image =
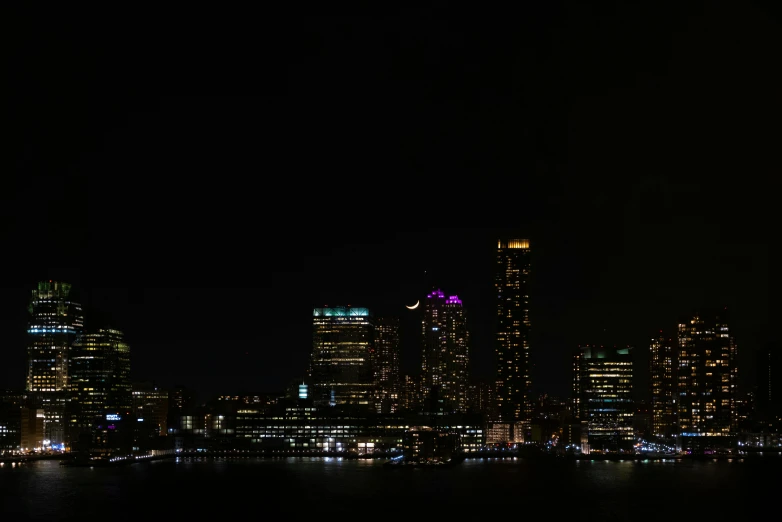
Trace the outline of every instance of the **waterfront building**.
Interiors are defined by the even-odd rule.
[[[400,325],[398,317],[381,317],[376,319],[375,346],[374,352],[375,408],[379,413],[392,413],[398,411],[400,407],[401,384],[400,379]]]
[[[672,439],[678,432],[676,409],[676,400],[678,396],[677,381],[677,362],[676,357],[678,352],[676,339],[664,335],[661,329],[658,335],[651,339],[650,348],[650,369],[649,380],[651,403],[652,427],[652,436],[664,439]]]
[[[22,408],[26,401],[26,396],[22,393],[10,390],[0,390],[0,454],[17,452],[21,449],[22,429]]]
[[[81,440],[83,444],[88,440],[91,445],[96,444],[98,438],[105,441],[108,437],[99,437],[99,432],[107,430],[107,415],[115,416],[128,416],[133,410],[132,384],[130,377],[131,355],[129,346],[125,341],[123,333],[117,329],[103,328],[90,333],[82,333],[73,342],[70,368],[69,439],[73,444]]]
[[[447,297],[439,288],[428,294],[424,302],[424,311],[422,323],[422,363],[423,391],[425,400],[437,397],[438,404],[427,404],[426,409],[430,412],[464,412],[468,409],[469,365],[469,335],[465,310],[461,300],[455,295]]]
[[[139,422],[144,422],[149,429],[149,437],[158,436],[162,437],[167,435],[169,404],[169,391],[154,385],[154,383],[148,381],[132,382],[132,392],[133,412]]]
[[[485,444],[498,444],[500,443],[505,444],[512,442],[512,425],[509,423],[502,423],[490,422],[486,424],[485,433]],[[523,442],[522,438],[521,442]]]
[[[31,408],[26,406],[22,406],[20,412],[20,426],[21,450],[25,452],[40,451],[44,450],[44,427],[45,413],[42,408]]]
[[[26,388],[32,409],[44,411],[44,445],[63,448],[66,437],[66,403],[69,397],[71,348],[73,342],[83,331],[83,315],[81,305],[71,298],[71,287],[69,283],[49,280],[40,282],[33,291],[28,310],[30,315],[27,331],[27,359]]]
[[[715,450],[733,445],[737,428],[737,347],[728,325],[727,310],[705,314],[697,314],[678,323],[678,405],[677,409],[681,449],[695,452]]]
[[[777,431],[782,425],[782,346],[777,342],[773,342],[756,351],[756,376],[755,383],[757,390],[756,404],[758,411],[758,418]]]
[[[288,404],[271,414],[255,408],[240,409],[236,415],[235,445],[239,448],[261,451],[295,452],[313,454],[357,454],[389,452],[402,449],[405,433],[412,428],[424,429],[431,428],[458,436],[463,452],[477,451],[485,445],[484,424],[481,414],[423,415],[415,412],[382,414],[371,411],[357,414],[355,410],[339,408],[321,408],[304,404],[292,405]]]
[[[631,347],[617,349],[591,345],[584,345],[577,348],[574,358],[579,366],[574,365],[575,377],[580,395],[578,420],[586,420],[588,427],[588,444],[592,452],[617,452],[630,450],[634,444],[633,421],[635,410],[632,394],[633,369]]]
[[[313,313],[313,342],[309,369],[312,386],[310,393],[317,406],[349,405],[354,407],[370,409],[374,407],[375,384],[373,363],[375,359],[375,319],[367,308],[344,306],[314,308]]]
[[[428,462],[447,461],[456,456],[461,449],[461,440],[458,434],[448,429],[436,428],[429,426],[412,426],[403,433],[402,444],[402,451],[405,459],[412,462]]]
[[[495,276],[495,293],[497,297],[497,320],[496,353],[497,368],[496,381],[497,412],[500,420],[507,423],[530,420],[533,412],[533,403],[529,335],[531,325],[530,318],[530,294],[531,254],[529,239],[498,240]]]
[[[174,434],[178,432],[182,426],[179,421],[192,412],[197,408],[197,399],[194,391],[190,388],[181,384],[177,384],[168,390],[169,397],[168,401],[169,409],[167,416],[167,434]]]

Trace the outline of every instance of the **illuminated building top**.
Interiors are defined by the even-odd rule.
[[[530,249],[530,243],[528,239],[515,239],[506,241],[500,240],[498,242],[498,248],[517,249]]]
[[[441,299],[445,297],[444,293],[440,290],[436,290],[427,295],[427,298],[433,298],[433,297],[437,298],[441,298]]]
[[[462,305],[462,301],[459,299],[457,295],[453,295],[455,296],[449,296],[448,300],[447,298],[446,300],[446,304],[455,304]]]
[[[313,312],[313,346],[310,363],[309,375],[312,380],[312,388],[308,390],[308,397],[317,405],[360,405],[369,408],[372,404],[374,388],[374,375],[373,360],[375,355],[374,348],[375,320],[369,309],[346,306],[315,308]]]
[[[322,316],[329,317],[366,317],[370,315],[368,308],[362,308],[346,306],[339,306],[337,307],[329,307],[315,308],[313,311],[313,317],[318,317]]]

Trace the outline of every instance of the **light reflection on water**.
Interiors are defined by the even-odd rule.
[[[373,509],[382,514],[437,514],[450,517],[483,516],[506,503],[535,506],[551,512],[557,520],[574,515],[581,520],[637,520],[639,515],[658,512],[669,520],[745,518],[753,511],[759,515],[770,505],[775,482],[757,478],[777,476],[782,469],[782,459],[677,462],[539,461],[487,459],[468,459],[457,467],[444,469],[385,469],[381,460],[345,460],[337,458],[276,458],[212,459],[200,457],[147,462],[112,468],[61,467],[56,460],[0,466],[0,504],[3,521],[44,520],[138,520],[170,516],[202,519],[206,516],[264,518],[277,514],[291,518],[332,514],[357,514],[357,509]]]

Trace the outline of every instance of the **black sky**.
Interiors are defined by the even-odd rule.
[[[403,307],[422,297],[432,284],[461,297],[470,315],[476,376],[492,375],[493,265],[497,237],[505,234],[531,238],[534,251],[533,345],[537,389],[568,396],[570,352],[581,342],[636,345],[640,393],[643,397],[648,337],[661,328],[672,333],[677,320],[701,307],[728,306],[742,359],[742,387],[751,387],[751,353],[772,339],[769,263],[776,245],[782,79],[777,65],[782,34],[776,12],[747,2],[707,2],[669,8],[654,2],[633,5],[545,3],[504,17],[465,16],[441,5],[384,16],[130,16],[110,25],[79,19],[20,19],[14,25],[10,69],[8,168],[0,195],[3,279],[0,387],[23,387],[25,310],[31,287],[42,278],[71,280],[87,309],[87,324],[109,323],[124,330],[133,350],[133,375],[166,386],[180,383],[209,392],[276,391],[303,373],[311,343],[311,310],[315,306],[349,304],[404,318],[404,368],[412,372],[418,362],[416,316]]]

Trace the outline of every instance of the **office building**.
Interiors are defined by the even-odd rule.
[[[632,394],[633,369],[631,347],[617,349],[591,345],[579,346],[574,356],[574,383],[578,383],[579,403],[578,420],[587,420],[588,432],[588,444],[591,452],[621,452],[631,450],[634,442],[633,421],[635,410]]]
[[[375,356],[375,321],[368,308],[337,306],[317,308],[313,309],[313,344],[310,363],[310,378],[312,383],[311,398],[317,406],[335,405],[365,408],[374,408],[374,399],[375,385],[373,364]]]
[[[532,418],[533,405],[529,335],[531,325],[530,320],[530,274],[531,270],[530,255],[530,241],[526,239],[516,239],[498,242],[495,278],[495,292],[497,296],[496,381],[497,411],[502,422],[513,423],[520,421],[528,422]]]
[[[71,284],[51,280],[38,283],[37,288],[32,291],[32,297],[28,308],[30,315],[27,333],[27,363],[26,386],[32,410],[42,409],[44,413],[44,446],[63,447],[66,438],[65,427],[66,405],[69,387],[69,367],[72,343],[83,331],[83,317],[81,305],[71,299]]]
[[[133,410],[138,422],[143,421],[149,429],[148,436],[167,436],[169,405],[169,391],[159,387],[148,381],[142,382],[134,382],[132,385],[132,392]]]
[[[83,333],[73,341],[70,371],[69,439],[73,442],[78,441],[81,436],[89,435],[91,441],[97,426],[104,424],[107,415],[127,415],[133,411],[132,386],[130,375],[130,346],[125,342],[123,334],[120,330],[105,328],[92,333]]]
[[[21,416],[22,408],[26,402],[26,396],[22,393],[10,390],[0,390],[0,455],[10,453],[14,453],[20,451],[21,447],[22,418]]]

